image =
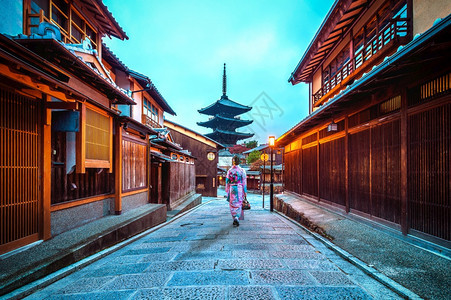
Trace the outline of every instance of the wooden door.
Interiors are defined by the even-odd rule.
[[[40,198],[40,152],[41,146],[40,125],[41,106],[39,102],[0,87],[0,218],[0,254],[4,253],[38,240],[39,236],[39,207],[41,203]]]

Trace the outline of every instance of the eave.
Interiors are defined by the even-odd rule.
[[[242,105],[236,102],[231,100],[226,96],[222,96],[222,98],[218,100],[214,103],[205,108],[198,110],[199,113],[209,115],[215,115],[219,113],[223,112],[227,113],[231,115],[239,115],[251,110],[253,108],[251,107]]]
[[[164,111],[174,116],[176,116],[175,112],[170,106],[152,82],[150,78],[144,75],[132,70],[128,69],[130,76],[132,76],[144,89],[157,103]]]
[[[53,63],[57,64],[66,70],[105,95],[111,100],[113,104],[127,104],[134,105],[136,104],[131,97],[124,93],[117,87],[97,73],[73,53],[69,50],[61,43],[53,39],[16,39],[17,42],[23,45],[35,53]]]
[[[198,122],[196,123],[200,126],[206,127],[208,128],[217,127],[218,123],[224,124],[225,123],[229,124],[232,127],[239,128],[250,124],[254,121],[252,120],[245,120],[223,117],[225,116],[216,115],[211,119],[207,121],[203,122]]]
[[[129,39],[128,37],[106,6],[104,5],[102,0],[79,0],[89,13],[93,15],[94,20],[101,26],[103,30],[107,35],[116,37],[122,40]]]
[[[450,14],[424,33],[414,39],[403,47],[400,47],[396,53],[386,59],[369,73],[349,86],[344,90],[297,124],[277,139],[277,146],[285,146],[294,140],[301,134],[310,130],[319,125],[331,120],[334,116],[347,109],[352,102],[359,101],[360,97],[370,94],[375,90],[385,88],[391,84],[389,78],[398,78],[406,76],[411,76],[412,72],[417,72],[421,77],[424,72],[423,70],[429,70],[432,60],[438,61],[444,71],[450,71],[449,54],[451,51],[451,44],[448,37],[451,36],[451,14]],[[424,56],[429,59],[423,59]]]
[[[335,46],[341,40],[344,35],[355,22],[362,13],[362,12],[368,8],[373,0],[336,0],[329,11],[319,29],[315,35],[307,49],[288,80],[290,82],[294,85],[300,82],[306,82],[311,81],[313,73],[322,62],[327,55]]]

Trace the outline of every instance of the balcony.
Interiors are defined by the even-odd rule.
[[[147,126],[151,128],[162,128],[163,126],[159,124],[159,123],[154,120],[153,120],[148,116],[144,114],[142,116],[142,123]]]
[[[384,57],[393,53],[395,48],[399,46],[407,43],[410,31],[408,19],[399,17],[392,20],[383,28],[379,30],[379,34],[368,41],[354,53],[353,57],[340,68],[318,91],[312,95],[312,99],[313,107],[317,107],[325,102],[331,97],[337,93],[353,79],[358,78],[364,72],[368,70],[374,65],[378,64]]]

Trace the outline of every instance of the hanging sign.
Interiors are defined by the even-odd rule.
[[[211,161],[215,159],[215,154],[213,152],[209,152],[207,155],[207,159]]]
[[[262,154],[260,158],[261,160],[266,162],[267,160],[268,162],[269,156],[268,154],[267,154]]]

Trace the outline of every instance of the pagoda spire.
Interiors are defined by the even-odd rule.
[[[226,96],[226,64],[224,63],[223,79],[223,95]]]

